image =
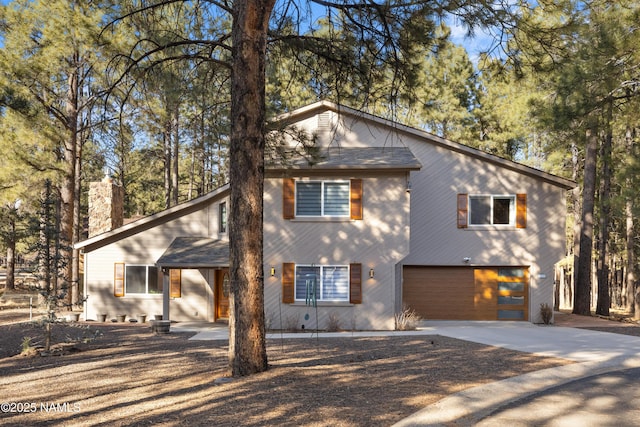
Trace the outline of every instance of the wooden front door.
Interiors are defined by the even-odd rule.
[[[227,269],[215,270],[215,289],[214,294],[215,320],[222,319],[229,319],[229,295],[230,287],[229,270]]]

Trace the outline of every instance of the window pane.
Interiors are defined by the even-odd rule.
[[[509,197],[495,197],[493,200],[493,224],[510,224],[510,220],[511,216],[510,213],[513,199]]]
[[[501,291],[506,291],[523,292],[524,290],[524,283],[520,282],[498,282],[498,290]]]
[[[125,279],[126,293],[146,293],[146,266],[126,266]]]
[[[349,216],[349,183],[345,182],[343,183],[325,182],[324,189],[324,215],[333,216]]]
[[[523,278],[524,276],[524,269],[522,268],[499,268],[498,271],[498,275],[502,277],[518,277]]]
[[[219,232],[222,233],[226,233],[227,223],[227,221],[226,202],[224,202],[219,205]]]
[[[349,286],[349,280],[348,267],[344,266],[323,267],[322,287],[322,300],[339,301],[348,300]]]
[[[498,304],[501,305],[524,305],[524,296],[498,296]]]
[[[491,196],[473,196],[469,198],[470,210],[470,224],[480,225],[483,224],[491,224]]]
[[[524,318],[524,311],[522,310],[498,310],[498,319],[503,320],[523,320]]]
[[[319,216],[322,214],[321,207],[321,182],[296,182],[296,215],[305,216]]]
[[[154,266],[148,266],[148,292],[151,294],[161,294],[163,291],[163,282],[162,284],[163,278],[158,278],[158,268]]]
[[[316,301],[320,299],[320,267],[302,266],[296,266],[295,297],[296,300],[304,300],[309,299],[312,301],[315,294]]]

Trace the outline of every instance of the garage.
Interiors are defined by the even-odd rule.
[[[403,266],[403,304],[415,310],[423,319],[430,320],[528,320],[529,292],[529,276],[527,267],[519,266],[499,266],[493,267]]]

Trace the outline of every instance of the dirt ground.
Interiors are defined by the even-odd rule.
[[[54,325],[54,335],[58,345],[49,356],[41,356],[32,348],[42,344],[43,327],[29,323],[10,323],[20,319],[20,315],[0,311],[0,400],[5,403],[0,414],[0,425],[212,426],[387,426],[448,395],[470,387],[549,367],[572,363],[565,360],[549,358],[437,336],[277,340],[268,341],[269,371],[248,377],[232,379],[226,376],[227,344],[221,341],[189,341],[190,333],[153,334],[148,324],[78,322]],[[615,326],[637,335],[640,328]],[[30,337],[26,351],[20,355],[26,337]]]

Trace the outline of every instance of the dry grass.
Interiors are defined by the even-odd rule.
[[[36,403],[37,411],[24,414],[0,414],[0,425],[59,425],[266,426],[387,426],[448,395],[473,386],[569,362],[437,336],[280,340],[267,342],[270,368],[267,372],[226,382],[227,342],[188,341],[190,334],[152,335],[148,326],[132,324],[93,324],[88,329],[56,325],[56,337],[96,336],[93,341],[78,344],[61,356],[0,356],[0,391],[5,401]],[[20,350],[23,337],[29,335],[37,342],[37,328],[24,324],[0,326],[2,350],[11,342],[17,343],[16,354]],[[47,412],[39,405],[53,403],[68,412]]]

